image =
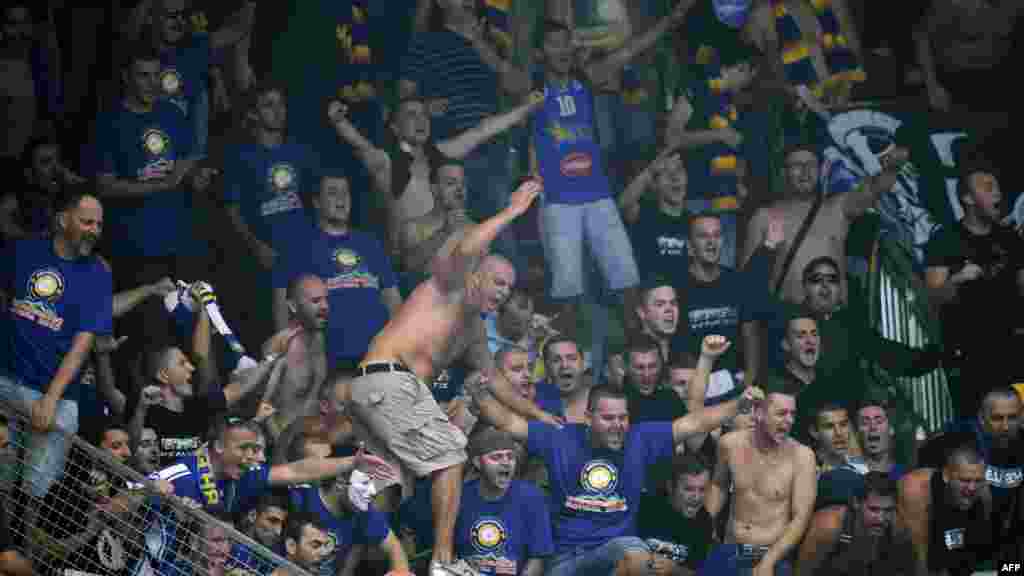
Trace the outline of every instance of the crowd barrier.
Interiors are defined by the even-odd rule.
[[[42,576],[267,576],[277,567],[284,567],[297,575],[309,574],[224,522],[177,497],[160,497],[153,485],[138,473],[76,435],[70,437],[68,455],[63,472],[44,498],[39,499],[21,484],[21,476],[30,463],[22,431],[29,427],[25,417],[10,406],[0,403],[0,413],[8,419],[12,433],[7,453],[0,456],[0,504],[6,509],[12,541],[33,564],[34,574]]]

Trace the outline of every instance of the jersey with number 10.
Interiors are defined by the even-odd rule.
[[[596,138],[592,95],[588,87],[580,80],[571,80],[565,87],[549,85],[544,88],[545,103],[543,108],[534,113],[532,121],[532,130],[540,174],[545,182],[545,202],[561,204],[583,204],[610,197],[611,192],[601,157],[601,150]]]

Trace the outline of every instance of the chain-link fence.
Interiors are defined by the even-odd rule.
[[[42,576],[267,576],[280,566],[297,575],[308,574],[235,529],[227,518],[216,518],[176,497],[160,497],[151,483],[106,451],[93,446],[76,435],[71,438],[64,470],[41,499],[21,480],[30,460],[24,441],[29,424],[21,414],[0,402],[0,415],[8,420],[10,444],[0,456],[0,504],[6,517],[11,542],[32,564],[34,574]]]

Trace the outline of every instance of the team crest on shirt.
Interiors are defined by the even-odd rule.
[[[359,266],[361,259],[357,253],[347,248],[340,248],[335,250],[332,256],[332,259],[342,272],[350,272]]]
[[[61,298],[65,290],[65,281],[61,273],[57,270],[52,268],[36,271],[31,275],[28,284],[28,292],[32,300],[42,303],[43,302],[51,305]]]
[[[169,149],[169,136],[161,130],[156,128],[152,128],[145,131],[143,135],[143,145],[145,150],[152,156],[161,156]]]
[[[565,503],[565,507],[572,511],[601,513],[624,512],[628,510],[628,505],[625,499],[620,495],[616,491],[620,483],[620,472],[614,464],[605,460],[593,460],[585,465],[580,474],[580,485],[583,490],[582,494],[567,496]]]
[[[160,86],[165,95],[170,96],[180,95],[183,83],[180,75],[175,68],[166,68],[161,72],[160,79]]]
[[[61,330],[64,319],[58,315],[54,306],[62,297],[66,288],[65,279],[58,269],[50,268],[45,268],[32,273],[27,282],[25,298],[14,300],[11,304],[11,312],[16,316],[57,332]]]
[[[475,552],[469,559],[481,572],[512,576],[518,573],[516,561],[505,558],[508,535],[507,530],[500,518],[486,517],[476,521],[470,532],[470,540]]]
[[[583,469],[581,473],[581,485],[589,492],[595,492],[605,494],[613,492],[618,484],[619,475],[615,466],[607,461],[599,460],[588,463]]]
[[[502,552],[504,545],[507,540],[507,531],[500,519],[496,518],[482,518],[473,525],[471,532],[471,541],[475,549],[480,553],[485,554]]]
[[[290,164],[284,163],[279,163],[273,165],[270,169],[270,181],[273,191],[279,194],[284,192],[293,187],[296,181],[296,173],[294,169]]]

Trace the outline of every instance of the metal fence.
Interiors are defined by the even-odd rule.
[[[11,441],[0,463],[0,502],[5,510],[13,543],[32,562],[34,574],[45,576],[267,576],[280,566],[297,575],[307,573],[222,521],[174,497],[159,497],[149,483],[138,473],[77,436],[70,437],[70,448],[63,472],[43,498],[37,498],[21,486],[20,475],[29,466],[23,432],[28,424],[21,414],[0,402],[0,413],[10,421]]]
[[[900,248],[883,239],[879,247],[879,263],[873,277],[876,312],[875,316],[880,331],[886,338],[915,347],[922,347],[940,341],[936,319],[929,317],[926,295],[920,292],[907,259]],[[923,422],[928,432],[938,431],[953,418],[954,414],[945,371],[940,369],[919,378],[895,378],[895,385],[911,400],[915,413]]]

